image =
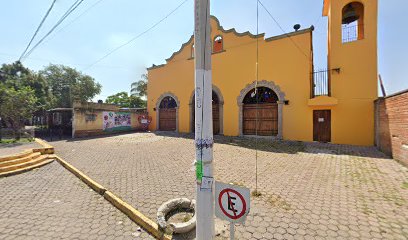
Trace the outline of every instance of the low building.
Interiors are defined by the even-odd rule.
[[[329,142],[342,144],[367,145],[374,145],[374,101],[377,97],[377,22],[378,0],[351,1],[347,0],[324,0],[323,15],[328,17],[329,24],[328,35],[328,64],[324,71],[316,71],[313,62],[313,27],[265,39],[265,34],[254,35],[248,32],[239,33],[234,29],[225,30],[215,16],[211,18],[213,101],[213,133],[230,136],[259,135],[276,139]],[[193,36],[162,65],[154,65],[148,69],[148,97],[147,108],[152,120],[150,130],[194,132],[194,40]],[[257,61],[259,74],[257,78]]]

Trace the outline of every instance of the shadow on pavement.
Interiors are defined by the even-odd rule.
[[[302,153],[317,154],[342,155],[347,155],[361,157],[366,157],[384,159],[390,159],[390,158],[373,146],[355,146],[326,143],[312,142],[290,141],[271,140],[271,139],[251,137],[233,137],[218,135],[214,135],[214,142],[217,144],[223,144],[261,151],[277,153],[294,154]],[[182,134],[184,133],[166,132],[152,132],[157,136],[179,138],[190,139],[194,140],[194,134],[190,133]]]

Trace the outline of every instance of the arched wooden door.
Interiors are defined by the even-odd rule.
[[[176,127],[177,121],[176,116],[177,118],[177,111],[176,113],[177,104],[175,100],[171,97],[166,97],[161,101],[159,109],[159,130],[162,131],[176,131]]]
[[[273,136],[278,136],[278,103],[277,105],[278,98],[275,92],[269,88],[263,87],[259,87],[256,93],[255,89],[252,90],[245,96],[243,104],[243,134],[246,135]]]
[[[213,90],[212,95],[212,105],[213,123],[213,134],[216,135],[220,133],[220,108],[219,99],[216,93]],[[192,132],[196,131],[195,130],[195,108],[193,105],[192,111]],[[193,104],[195,103],[195,95],[193,99]]]

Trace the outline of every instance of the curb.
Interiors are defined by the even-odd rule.
[[[45,141],[37,138],[33,139],[39,144],[42,145],[42,148],[33,148],[32,151],[35,152],[41,152],[41,154],[54,154],[54,147],[49,144]]]
[[[0,162],[12,160],[25,157],[33,153],[33,150],[31,149],[27,149],[23,151],[22,152],[10,155],[5,155],[0,157]]]
[[[108,190],[87,176],[82,172],[70,164],[63,160],[63,159],[56,155],[53,155],[59,163],[69,171],[79,178],[91,188],[95,191],[101,195],[105,195],[103,194]]]
[[[171,240],[172,236],[168,234],[165,234],[163,231],[159,230],[158,224],[154,222],[150,219],[145,216],[141,213],[109,191],[106,191],[103,196],[108,201],[117,208],[125,214],[136,223],[139,225],[148,232],[158,239],[165,240]]]
[[[128,204],[101,185],[96,182],[90,178],[82,172],[58,156],[56,155],[52,155],[61,165],[72,173],[80,179],[95,191],[101,195],[109,202],[119,210],[130,218],[130,219],[157,239],[164,240],[171,240],[173,235],[166,234],[161,230],[160,230],[158,225],[153,221]]]

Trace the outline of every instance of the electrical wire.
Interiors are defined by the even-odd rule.
[[[50,41],[52,39],[59,33],[63,31],[68,27],[78,20],[91,10],[91,9],[95,7],[104,0],[99,0],[89,7],[79,15],[71,21],[56,31],[55,34],[54,34],[45,41],[46,42]]]
[[[84,0],[76,0],[70,7],[57,22],[45,36],[39,40],[35,46],[31,48],[31,49],[27,54],[23,56],[24,59],[31,55],[34,50],[53,32],[61,23],[79,7]]]
[[[106,54],[102,57],[97,60],[84,69],[82,70],[84,71],[89,69],[96,65],[96,64],[100,62],[111,55],[115,52],[128,45],[144,35],[153,29],[169,17],[185,4],[185,3],[189,1],[190,0],[185,0],[182,2],[174,9],[164,17],[154,24],[152,26],[133,38],[128,41],[125,43],[117,47]]]
[[[277,20],[266,7],[260,0],[257,0],[259,3],[272,19],[284,34],[285,35],[289,38],[298,50],[310,61],[312,61],[309,57],[300,47],[291,37],[283,28],[279,23]]]
[[[20,62],[23,56],[24,56],[31,45],[33,41],[37,35],[43,24],[48,17],[56,2],[56,0],[53,0],[52,4],[51,5],[47,11],[45,15],[42,19],[40,23],[32,37],[29,42],[27,46],[23,52],[20,56],[19,59]]]
[[[256,119],[255,136],[256,134],[255,141],[255,172],[255,182],[256,180],[255,187],[255,194],[259,194],[258,191],[258,139],[259,109],[259,93],[258,89],[259,73],[259,38],[257,37],[256,48],[256,77],[255,90],[256,104],[257,102],[256,109]],[[259,1],[257,0],[256,24],[256,26],[257,36],[260,35],[259,34]]]

